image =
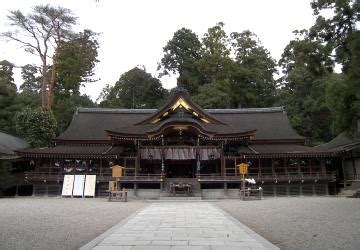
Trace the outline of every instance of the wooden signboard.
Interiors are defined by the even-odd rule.
[[[71,195],[76,196],[83,196],[84,192],[84,185],[85,179],[85,175],[75,175],[74,183],[73,194]]]
[[[121,178],[123,175],[123,171],[124,167],[118,165],[114,165],[112,168],[112,177],[117,178]]]
[[[96,179],[96,175],[86,175],[85,185],[84,190],[84,196],[89,196],[94,197],[95,195]]]
[[[109,191],[116,191],[116,181],[109,181]]]
[[[249,165],[245,163],[242,163],[237,165],[239,169],[239,173],[242,174],[247,174],[248,172],[248,167]]]
[[[64,175],[63,185],[62,190],[62,196],[72,196],[73,187],[74,181],[74,175]]]

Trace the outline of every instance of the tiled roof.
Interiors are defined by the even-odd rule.
[[[17,149],[22,149],[30,147],[30,146],[27,142],[20,138],[1,131],[0,132],[0,159],[3,158],[8,158],[8,157],[16,155],[14,151],[19,150]]]
[[[59,146],[44,148],[39,148],[27,149],[16,151],[21,155],[27,157],[52,157],[77,158],[75,157],[101,158],[114,157],[119,154],[123,151],[123,147],[119,146],[103,145],[59,145]]]
[[[305,138],[300,136],[291,126],[287,116],[282,108],[276,107],[275,108],[253,109],[233,109],[229,110],[219,109],[209,109],[207,112],[225,124],[205,124],[208,130],[220,133],[239,133],[256,130],[256,133],[253,139],[258,140],[301,140]],[[139,110],[109,109],[88,109],[79,108],[76,112],[70,125],[66,131],[56,139],[63,140],[109,140],[105,131],[116,131],[122,133],[140,133],[144,134],[146,130],[156,127],[152,124],[138,125],[134,125],[150,117],[154,110],[147,110],[143,109]]]

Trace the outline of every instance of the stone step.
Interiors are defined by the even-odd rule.
[[[359,192],[360,192],[360,190],[343,190],[337,194],[339,195],[337,196],[344,197],[351,197],[355,195]]]
[[[164,201],[187,201],[202,200],[202,197],[196,196],[160,196],[159,200]]]
[[[179,193],[174,195],[174,194],[164,190],[160,192],[160,197],[200,197],[202,196],[201,192],[197,191],[190,193],[190,195]]]

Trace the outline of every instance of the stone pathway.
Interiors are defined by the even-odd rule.
[[[161,202],[154,203],[137,213],[86,245],[80,249],[94,249],[98,250],[123,249],[165,250],[200,249],[208,250],[239,249],[279,249],[220,209],[208,202]]]

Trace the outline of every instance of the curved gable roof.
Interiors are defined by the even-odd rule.
[[[11,155],[16,154],[13,152],[19,149],[22,149],[30,147],[30,146],[27,142],[20,138],[1,131],[0,132],[0,155],[2,154]]]
[[[131,134],[140,134],[155,127],[160,124],[152,124],[136,125],[154,116],[157,110],[153,109],[112,109],[90,108],[78,108],[74,115],[71,123],[65,132],[60,135],[56,140],[89,141],[102,141],[109,140],[106,131],[123,132]],[[217,120],[222,121],[223,124],[202,123],[208,130],[217,132],[219,131],[223,134],[229,134],[256,130],[253,140],[304,140],[304,137],[300,136],[291,126],[287,116],[282,107],[276,107],[272,108],[240,109],[205,109],[204,111],[213,117]]]
[[[138,123],[137,125],[141,125],[151,123],[155,123],[161,120],[161,118],[167,115],[169,111],[178,108],[178,106],[185,106],[187,110],[194,114],[199,120],[206,123],[223,124],[223,123],[207,112],[199,106],[192,101],[189,97],[186,92],[182,91],[177,91],[173,97],[169,99],[166,103],[150,116],[144,120]]]

